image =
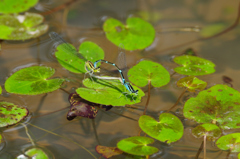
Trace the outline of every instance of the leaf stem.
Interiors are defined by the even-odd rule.
[[[186,87],[179,97],[177,101],[167,112],[167,113],[172,110],[175,106],[177,106],[180,101],[180,100],[187,90],[187,89]]]
[[[204,140],[203,141],[204,145],[203,143],[204,155],[204,159],[206,159],[206,139],[207,135],[204,135]]]
[[[97,141],[98,145],[101,145],[100,141],[98,137],[96,128],[95,119],[92,119],[92,124],[94,131],[95,137]]]
[[[148,96],[147,100],[143,114],[144,116],[146,113],[146,111],[150,100],[150,96],[151,84],[151,80],[149,80],[148,83]]]
[[[195,157],[195,159],[199,159],[198,158],[203,148],[203,145],[204,141],[202,141],[202,142]]]
[[[27,135],[32,145],[35,146],[35,144],[33,140],[28,132],[28,129],[24,123],[21,123],[21,125],[23,125],[25,129]]]
[[[226,157],[226,159],[228,159],[231,153],[231,149],[230,149]]]

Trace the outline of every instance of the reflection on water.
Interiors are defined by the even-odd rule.
[[[208,40],[196,42],[188,45],[172,49],[168,49],[177,45],[191,41],[199,38],[199,33],[190,31],[169,31],[168,28],[201,27],[215,23],[222,23],[228,26],[232,24],[236,18],[238,1],[234,1],[214,0],[210,1],[176,0],[167,1],[151,0],[147,1],[139,0],[120,0],[116,1],[106,0],[99,1],[91,0],[82,0],[76,2],[64,10],[59,11],[45,16],[45,22],[50,25],[50,30],[62,34],[67,41],[73,43],[77,48],[82,41],[87,40],[97,43],[105,52],[106,60],[115,61],[117,56],[118,48],[107,40],[101,28],[103,21],[106,17],[114,17],[124,22],[128,16],[140,15],[152,23],[157,31],[156,39],[153,45],[146,49],[141,51],[127,51],[127,62],[130,67],[134,65],[142,59],[149,59],[162,64],[170,73],[176,65],[171,62],[172,56],[178,55],[188,48],[192,48],[196,51],[198,56],[205,58],[212,61],[216,64],[216,73],[198,78],[208,82],[208,87],[217,84],[223,83],[222,78],[223,75],[230,77],[233,81],[233,85],[235,89],[240,90],[240,84],[238,81],[240,74],[239,67],[240,52],[239,45],[238,28],[219,37]],[[77,88],[83,84],[81,82],[85,75],[77,75],[69,72],[61,67],[57,62],[52,53],[52,42],[49,40],[48,33],[38,38],[21,42],[3,41],[0,56],[0,83],[2,87],[6,79],[17,69],[31,65],[45,65],[56,69],[55,77],[62,77],[67,78],[71,81],[64,86],[65,91],[73,92],[73,88]],[[100,156],[95,151],[95,146],[99,144],[96,138],[91,119],[79,118],[69,122],[66,118],[67,110],[63,110],[55,113],[30,120],[32,124],[66,137],[78,143],[86,148],[96,156]],[[137,120],[143,111],[129,108],[117,108],[107,112],[99,111],[95,121],[95,128],[101,145],[114,147],[118,141],[124,138],[137,135],[140,130],[136,121],[117,115],[111,112],[114,111]],[[191,134],[191,129],[197,125],[182,117],[182,110],[179,105],[176,112],[183,122],[185,126],[185,132],[183,137],[175,143],[168,145],[157,141],[153,144],[161,150],[149,158],[187,159],[194,158],[202,140],[194,138]],[[53,153],[56,159],[66,159],[93,158],[88,152],[70,141],[28,125],[29,134],[38,145],[47,149]],[[69,106],[68,100],[68,94],[60,90],[45,95],[29,96],[8,95],[5,91],[0,98],[10,102],[20,103],[28,107],[32,114],[37,115],[48,113]],[[157,118],[160,112],[168,109],[174,104],[181,93],[182,89],[176,87],[176,81],[184,76],[175,75],[169,84],[161,88],[155,88],[151,90],[151,99],[149,105],[147,114]],[[7,158],[14,158],[13,156],[19,155],[24,145],[29,144],[29,140],[24,129],[21,129],[17,126],[3,131],[4,139],[7,141],[5,147],[0,153],[0,157]],[[209,142],[207,145],[207,154],[208,158],[225,158],[227,152],[223,152]],[[55,7],[63,3],[59,1],[46,2],[42,0],[42,5],[47,7],[44,11]],[[143,109],[146,100],[145,97],[141,104],[136,105]],[[236,154],[231,155],[236,159]],[[181,101],[181,107],[184,101]]]

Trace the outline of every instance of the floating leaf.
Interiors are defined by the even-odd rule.
[[[169,113],[162,113],[159,117],[159,122],[152,118],[152,117],[145,115],[143,115],[140,117],[138,122],[140,127],[145,133],[154,138],[163,142],[169,143],[174,142],[178,140],[182,137],[183,133],[183,126],[180,120],[175,116]]]
[[[60,88],[61,85],[64,81],[64,79],[57,78],[48,80],[46,79],[50,77],[56,72],[53,68],[42,66],[33,66],[31,67],[25,68],[20,70],[16,72],[7,79],[5,83],[5,88],[9,93],[13,93],[27,95],[34,95],[46,93],[51,92]]]
[[[0,94],[2,94],[2,87],[0,85]]]
[[[141,102],[141,97],[145,95],[143,91],[135,86],[132,87],[136,90],[139,90],[137,94],[131,93],[127,90],[126,89],[119,80],[102,80],[93,78],[89,79],[90,78],[83,80],[83,84],[88,88],[81,87],[76,90],[77,93],[83,98],[88,101],[96,103],[105,105],[120,106],[124,106],[127,104],[132,104]]]
[[[130,137],[122,140],[117,143],[117,147],[121,150],[125,152],[130,154],[143,156],[150,155],[151,155],[157,152],[159,150],[156,148],[151,146],[147,146],[147,144],[150,144],[154,142],[154,140],[150,138],[141,136],[133,136],[135,137]]]
[[[94,62],[100,59],[104,59],[104,52],[98,45],[94,43],[89,41],[86,41],[82,43],[79,48],[79,54],[77,51],[74,46],[73,46],[70,44],[64,44],[66,43],[60,44],[57,48],[57,52],[56,50],[55,55],[60,64],[65,68],[70,71],[76,73],[86,73],[85,66],[86,59],[92,62]],[[79,58],[78,54],[79,55],[84,57],[83,58]],[[72,47],[70,48],[68,50],[68,47]]]
[[[179,56],[174,58],[174,62],[176,62],[178,64],[183,65],[175,68],[174,67],[174,71],[180,74],[187,75],[194,75],[192,76],[204,75],[214,73],[215,71],[214,66],[215,68],[215,64],[210,61],[199,57],[187,55],[182,55],[184,56]]]
[[[219,23],[221,24],[214,24],[207,26],[202,29],[201,28],[200,35],[203,37],[209,37],[221,32],[222,31],[226,28],[226,25]]]
[[[197,90],[195,89],[202,90],[207,86],[207,83],[206,82],[201,80],[196,77],[192,76],[188,76],[190,77],[185,77],[181,79],[177,82],[177,86],[180,87],[184,87],[188,88],[188,91],[193,92],[194,92]]]
[[[30,8],[34,6],[38,3],[38,0],[1,0],[0,3],[0,13],[8,13],[6,14],[13,13],[18,13],[26,11]]]
[[[120,44],[124,44],[123,45],[126,50],[132,50],[143,49],[149,46],[154,41],[155,35],[155,31],[152,25],[149,23],[145,21],[140,18],[132,17],[131,17],[127,19],[126,24],[126,25],[123,24],[119,21],[113,18],[111,18],[107,19],[104,23],[103,28],[106,33],[107,38],[118,47]]]
[[[185,103],[183,111],[186,118],[192,119],[199,123],[211,123],[215,124],[218,123],[219,127],[223,129],[240,128],[240,111],[239,107],[240,103],[240,93],[236,90],[226,85],[215,85],[207,90],[201,91],[196,98],[191,98]]]
[[[17,123],[24,119],[28,114],[29,113],[27,109],[27,108],[12,104],[13,103],[5,102],[0,102],[0,127],[5,127],[16,124]]]
[[[238,155],[238,159],[240,159],[240,152]]]
[[[44,24],[40,25],[43,21],[43,16],[39,15],[41,14],[31,13],[26,13],[23,15],[0,15],[0,31],[1,29],[0,39],[9,40],[24,40],[38,37],[47,32],[48,28],[48,25]],[[0,2],[1,4],[1,0]]]
[[[161,65],[157,63],[150,61],[145,60],[140,62],[137,65],[132,67],[128,72],[129,80],[139,87],[143,87],[147,85],[149,80],[150,80],[152,85],[155,87],[160,87],[166,85],[170,80],[170,75],[168,71]]]
[[[223,136],[218,139],[216,143],[217,147],[221,149],[222,150],[231,150],[231,152],[240,152],[240,133],[234,133],[230,134]]]
[[[97,153],[101,154],[103,157],[108,158],[113,157],[111,156],[119,155],[123,153],[124,152],[120,150],[116,147],[109,147],[98,145],[97,144],[96,149]]]
[[[196,127],[192,130],[192,134],[197,138],[204,137],[202,136],[207,136],[207,140],[212,141],[214,141],[220,137],[222,133],[219,127],[213,124],[209,123],[205,123],[205,124],[200,125]]]
[[[30,156],[32,159],[49,159],[48,155],[41,149],[39,148],[32,148],[28,150],[24,153],[26,154],[24,154],[17,156],[17,159],[29,159]]]

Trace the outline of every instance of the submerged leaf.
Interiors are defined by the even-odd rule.
[[[220,84],[212,87],[207,90],[201,91],[196,98],[191,98],[185,103],[183,111],[185,117],[191,119],[192,119],[199,123],[209,123],[218,124],[220,128],[225,129],[240,128],[240,111],[239,107],[240,103],[240,93],[236,90],[226,85],[220,85]]]
[[[49,159],[48,155],[41,149],[39,148],[32,148],[28,150],[25,152],[26,153],[18,156],[17,157],[16,159],[29,159],[30,156],[32,159]]]
[[[14,103],[4,102],[0,102],[0,127],[5,127],[16,124],[17,123],[24,119],[28,114],[29,113],[27,109],[27,108],[16,105],[12,104]]]
[[[47,80],[47,78],[51,77],[55,72],[56,71],[52,68],[43,66],[34,66],[26,68],[20,70],[16,72],[7,79],[5,83],[5,88],[9,93],[13,93],[27,95],[34,95],[46,93],[51,92],[60,88],[61,85],[64,81],[64,79],[56,78]]]
[[[140,117],[138,122],[140,127],[145,133],[154,138],[163,142],[169,143],[174,142],[178,140],[182,137],[183,133],[183,126],[180,120],[175,116],[169,113],[162,113],[159,117],[159,122],[152,118],[152,117],[145,115],[143,115]]]
[[[131,17],[127,19],[126,24],[126,25],[123,24],[119,21],[113,18],[110,18],[105,21],[103,27],[104,30],[108,39],[109,40],[117,46],[118,46],[123,43],[125,49],[128,50],[132,50],[143,49],[149,46],[154,41],[155,35],[155,31],[152,25],[149,23],[145,21],[140,18],[132,17]]]
[[[44,24],[40,25],[43,21],[43,16],[39,14],[33,13],[27,13],[27,12],[23,15],[0,15],[0,31],[1,29],[0,39],[11,40],[24,40],[38,37],[47,32],[48,28],[48,25]]]
[[[216,125],[210,123],[207,123],[200,125],[196,127],[192,130],[192,134],[197,138],[198,138],[202,137],[206,135],[207,136],[207,140],[212,141],[214,141],[220,137],[222,133],[220,128]]]
[[[207,85],[207,83],[206,82],[201,80],[196,77],[192,76],[188,76],[190,77],[185,77],[181,79],[177,82],[177,86],[180,87],[184,87],[188,88],[188,91],[193,92],[194,92],[198,89],[199,90],[203,90]]]
[[[128,73],[129,79],[129,80],[138,86],[143,87],[147,85],[149,80],[151,83],[154,87],[160,87],[166,85],[170,80],[170,75],[168,71],[160,64],[151,61],[145,60],[140,62],[135,66],[134,65],[131,69],[130,68]]]
[[[221,32],[222,31],[226,28],[226,25],[224,24],[218,23],[220,24],[214,24],[207,26],[202,29],[201,28],[200,35],[203,37],[209,37]]]
[[[232,152],[240,152],[240,133],[234,133],[230,134],[223,136],[218,139],[216,143],[217,147],[221,149],[222,150],[230,150]]]
[[[195,76],[204,75],[210,74],[215,72],[215,68],[214,70],[215,64],[210,61],[199,57],[187,55],[182,55],[184,56],[179,56],[174,58],[174,62],[178,64],[183,65],[175,68],[174,67],[174,71],[180,74],[187,75],[191,75]]]
[[[102,156],[108,159],[109,158],[113,156],[122,154],[124,152],[120,150],[116,147],[107,147],[105,146],[97,145],[96,148],[97,153],[101,154]]]
[[[130,137],[122,140],[117,143],[117,147],[121,150],[127,153],[135,155],[140,155],[142,156],[151,155],[157,152],[159,150],[155,147],[149,146],[147,145],[150,144],[154,142],[154,140],[150,138],[141,136],[133,136],[135,137]]]
[[[90,78],[83,80],[83,84],[88,88],[81,87],[76,90],[77,93],[83,98],[88,101],[96,103],[105,105],[120,106],[124,106],[127,104],[132,104],[141,102],[141,97],[145,95],[143,91],[135,86],[132,87],[136,90],[139,90],[137,94],[131,93],[127,90],[126,89],[119,80],[102,80],[93,78],[89,79]]]
[[[0,85],[0,94],[2,94],[2,87]]]

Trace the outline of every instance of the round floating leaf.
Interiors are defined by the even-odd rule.
[[[145,133],[154,138],[163,142],[169,143],[174,142],[178,140],[182,137],[183,133],[183,126],[180,120],[175,116],[169,113],[162,113],[159,117],[159,122],[152,118],[152,117],[145,115],[143,115],[140,117],[138,122],[140,127]]]
[[[231,152],[240,152],[240,133],[234,133],[230,134],[223,136],[218,139],[216,143],[217,147],[221,149],[222,150],[231,150]]]
[[[2,94],[2,87],[0,85],[0,94]]]
[[[181,79],[177,82],[177,86],[180,87],[184,87],[188,88],[188,91],[193,92],[194,92],[197,90],[195,89],[202,90],[207,86],[207,83],[206,82],[201,80],[196,77],[192,76],[188,76],[190,77],[185,77]]]
[[[38,3],[38,0],[1,0],[0,3],[0,13],[8,13],[6,14],[13,13],[18,13],[26,11],[30,8],[34,6]]]
[[[154,140],[150,138],[141,136],[133,136],[135,137],[130,137],[122,140],[117,143],[117,147],[121,150],[125,152],[130,154],[143,156],[150,155],[151,155],[157,152],[159,150],[156,148],[151,146],[147,146],[147,144],[150,144],[154,142]]]
[[[226,25],[222,24],[214,24],[207,26],[202,29],[201,28],[200,35],[203,37],[209,37],[214,35],[222,31],[226,28]]]
[[[240,128],[240,108],[239,110],[240,102],[240,93],[236,90],[226,85],[215,85],[207,90],[201,91],[196,98],[191,98],[185,103],[183,111],[186,118],[192,119],[199,123],[211,123],[215,124],[218,123],[219,127],[223,129]]]
[[[36,159],[49,159],[48,155],[41,149],[39,148],[32,148],[28,150],[24,153],[26,154],[24,154],[17,156],[17,159],[29,159],[29,157]]]
[[[79,48],[79,54],[73,45],[64,43],[57,47],[57,52],[56,50],[55,55],[60,64],[65,68],[70,71],[74,73],[86,73],[85,66],[86,59],[92,62],[94,62],[100,59],[104,59],[104,52],[98,45],[94,43],[89,41],[86,41],[82,43]],[[82,56],[82,58],[81,59],[78,55]]]
[[[141,97],[145,95],[143,91],[134,85],[133,88],[138,91],[139,89],[138,94],[131,93],[127,90],[126,89],[119,80],[103,80],[92,78],[94,80],[88,79],[83,80],[83,84],[88,88],[81,87],[76,90],[77,93],[83,98],[88,101],[90,101],[96,103],[105,105],[120,106],[124,106],[127,104],[133,104],[141,102]]]
[[[96,148],[97,153],[101,154],[104,158],[109,158],[116,155],[119,155],[123,153],[124,152],[120,150],[116,147],[107,147],[105,146],[97,145]]]
[[[11,40],[24,40],[38,37],[45,33],[48,29],[48,25],[44,24],[40,25],[43,21],[43,16],[39,15],[41,14],[31,13],[26,13],[23,15],[0,15],[0,31],[1,29],[0,39]]]
[[[179,56],[175,58],[174,57],[174,62],[176,62],[178,64],[183,65],[175,68],[174,67],[174,71],[180,74],[187,75],[194,75],[192,76],[204,75],[214,73],[215,71],[214,66],[215,68],[215,64],[210,61],[199,57],[187,55],[182,55],[184,56]]]
[[[54,91],[60,88],[61,85],[64,81],[64,79],[57,78],[48,80],[46,79],[50,77],[56,72],[53,68],[42,66],[33,66],[31,67],[25,68],[20,70],[16,72],[7,79],[5,83],[5,88],[9,93],[13,93],[27,95],[34,95],[46,93]]]
[[[107,38],[113,43],[118,46],[123,43],[124,49],[131,50],[143,49],[149,46],[154,41],[155,35],[155,31],[152,25],[149,23],[145,21],[140,18],[132,17],[131,17],[127,19],[126,24],[126,25],[123,24],[119,21],[113,18],[111,18],[107,19],[104,23],[103,28],[106,33]]]
[[[214,141],[220,137],[222,133],[219,127],[213,124],[209,123],[205,123],[205,124],[200,125],[196,127],[192,130],[192,134],[197,138],[204,137],[202,136],[207,136],[207,140],[212,141]]]
[[[28,114],[29,113],[27,109],[24,107],[19,106],[8,102],[0,102],[0,127],[4,127],[16,124],[17,123],[24,119]]]
[[[139,63],[131,68],[128,72],[129,80],[139,87],[143,87],[147,85],[149,80],[150,80],[152,85],[155,87],[160,87],[166,85],[170,80],[170,75],[168,71],[161,65],[157,63],[150,61],[145,60],[140,62]]]

